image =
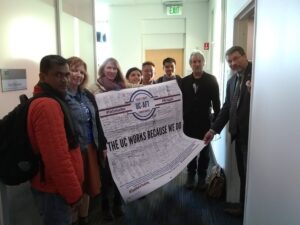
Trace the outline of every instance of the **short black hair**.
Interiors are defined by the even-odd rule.
[[[66,59],[59,55],[47,55],[43,57],[40,62],[40,72],[42,73],[46,73],[55,65],[66,65],[68,63],[67,59]]]
[[[176,60],[174,58],[168,57],[163,60],[163,65],[164,67],[166,63],[174,63],[176,66]]]
[[[241,46],[234,46],[232,47],[227,50],[225,55],[227,56],[233,54],[231,53],[238,52],[241,56],[242,54],[242,56],[246,54],[244,50]]]
[[[126,79],[128,79],[131,72],[135,71],[139,71],[140,74],[142,74],[142,72],[139,68],[135,67],[131,67],[133,68],[128,69],[126,73],[126,77],[125,75]]]
[[[155,67],[155,64],[154,63],[150,61],[147,61],[142,64],[142,68],[147,65],[149,65]]]

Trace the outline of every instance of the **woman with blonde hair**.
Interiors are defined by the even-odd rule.
[[[94,95],[100,93],[113,90],[117,90],[124,89],[126,86],[124,77],[119,64],[117,60],[113,58],[109,58],[104,61],[100,67],[98,72],[98,76],[99,76],[95,84],[92,85],[89,89]]]
[[[122,199],[117,187],[113,180],[109,166],[108,161],[106,156],[105,158],[105,164],[104,169],[103,167],[101,171],[102,185],[102,197],[101,201],[103,216],[105,220],[110,221],[114,219],[114,217],[120,217],[124,215],[122,207]],[[114,91],[123,89],[127,86],[125,82],[123,74],[122,74],[120,66],[117,60],[113,58],[107,58],[102,64],[99,69],[98,74],[98,78],[95,84],[92,85],[89,89],[94,95],[105,92],[110,91]],[[109,200],[109,194],[112,187],[113,191],[113,206],[111,211]]]
[[[88,218],[89,202],[90,198],[100,194],[100,188],[101,186],[99,168],[99,162],[98,158],[99,154],[103,154],[102,152],[106,150],[106,140],[98,115],[97,116],[98,110],[94,95],[84,88],[87,82],[87,65],[83,60],[77,57],[72,57],[67,60],[70,69],[70,73],[66,98],[66,102],[68,103],[75,126],[74,129],[78,136],[83,160],[84,170],[84,180],[83,187],[84,193],[81,204],[76,212],[74,212],[73,224],[86,225],[88,224]]]

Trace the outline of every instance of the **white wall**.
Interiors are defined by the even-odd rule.
[[[94,78],[96,74],[95,57],[95,50],[94,27],[94,23],[90,23],[85,21],[80,18],[74,16],[62,11],[61,14],[61,24],[60,22],[61,28],[61,53],[66,59],[73,56],[77,56],[81,58],[86,62],[87,66],[87,70],[89,77],[88,83],[94,83]],[[89,16],[93,18],[92,12],[89,12]],[[92,4],[92,0],[90,0],[90,4]],[[88,3],[88,1],[85,2]]]
[[[299,42],[300,36],[300,17],[299,12],[300,4],[298,0],[276,1],[266,0],[257,2],[257,17],[254,77],[254,88],[252,92],[252,103],[250,137],[250,147],[248,163],[248,171],[246,205],[245,225],[300,225],[300,180],[299,169],[300,155],[299,151],[300,125],[300,107],[299,103],[300,89],[299,62],[300,46]]]
[[[27,90],[8,92],[0,92],[0,100],[1,104],[0,111],[0,118],[16,106],[19,102],[18,96],[24,93],[31,97],[33,86],[38,82],[39,62],[42,57],[49,54],[57,54],[57,41],[56,30],[54,0],[30,0],[26,1],[20,0],[12,0],[10,1],[0,1],[0,33],[1,37],[0,48],[0,69],[4,69],[25,68],[27,75]],[[61,52],[64,57],[78,56],[85,60],[88,66],[88,73],[90,77],[90,82],[94,82],[95,72],[95,57],[94,53],[95,49],[93,24],[77,19],[73,16],[61,11]],[[73,20],[78,20],[76,25]],[[77,33],[73,31],[77,28]]]
[[[203,43],[208,40],[208,2],[200,2],[196,3],[183,3],[183,16],[167,16],[165,12],[162,4],[133,5],[125,6],[110,6],[109,17],[110,35],[107,36],[112,45],[112,51],[111,56],[116,58],[120,63],[124,74],[129,67],[136,66],[141,67],[141,65],[144,60],[144,50],[150,47],[147,43],[152,43],[151,48],[156,49],[163,49],[171,47],[178,48],[185,48],[186,50],[185,62],[186,66],[184,75],[188,74],[190,71],[188,60],[189,55],[193,49],[198,48],[203,49]],[[179,21],[178,29],[174,28],[172,20],[176,20]],[[182,26],[182,21],[184,21],[184,26]],[[156,41],[158,37],[160,41]]]
[[[34,0],[22,1],[24,0],[12,0],[10,1],[0,1],[0,35],[1,39],[0,46],[0,68],[3,69],[25,68],[27,75],[27,90],[22,91],[4,92],[0,91],[0,100],[1,104],[0,111],[0,118],[17,105],[19,101],[18,96],[22,93],[26,93],[27,95],[31,95],[34,85],[38,80],[38,64],[40,60],[45,54],[56,53],[55,15],[55,11],[52,5],[40,1]]]
[[[219,84],[220,96],[221,102],[223,102],[224,96],[223,89],[224,91],[224,84],[226,85],[226,81],[224,82],[224,75],[223,71],[224,67],[224,49],[223,51],[225,41],[224,40],[225,34],[224,30],[225,22],[225,0],[209,0],[209,10],[208,14],[209,18],[209,27],[212,29],[209,29],[209,36],[210,48],[208,52],[208,57],[211,61],[211,73],[216,77]],[[226,149],[226,138],[221,138],[218,134],[212,142],[212,145],[215,158],[218,164],[223,168],[225,167]],[[221,136],[224,136],[224,130]]]

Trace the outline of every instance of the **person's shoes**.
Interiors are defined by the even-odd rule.
[[[88,225],[88,216],[84,217],[79,217],[79,221],[78,219],[79,225]]]
[[[113,211],[114,216],[116,217],[120,217],[124,216],[124,212],[122,208],[122,206],[114,206],[112,211]]]
[[[236,207],[238,208],[225,208],[224,211],[225,212],[228,214],[233,215],[231,216],[239,217],[243,216],[244,211],[243,210],[241,207]]]
[[[195,184],[195,175],[189,174],[187,176],[187,180],[185,186],[185,188],[189,189],[193,189]]]
[[[201,192],[206,191],[207,187],[207,183],[206,183],[205,179],[202,179],[198,180],[196,187],[196,190]]]
[[[102,214],[103,212],[103,219],[106,221],[112,221],[114,218],[112,213],[111,210],[107,209],[108,210],[103,210]]]

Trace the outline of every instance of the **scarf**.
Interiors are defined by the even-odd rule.
[[[40,82],[36,85],[41,88],[42,92],[41,94],[37,94],[34,96],[49,97],[55,99],[60,105],[62,110],[64,114],[64,125],[66,132],[67,139],[69,148],[73,149],[77,147],[79,143],[78,138],[75,132],[74,125],[72,121],[70,111],[68,106],[63,95],[54,89],[48,84],[43,82]]]
[[[104,76],[97,79],[98,83],[99,83],[104,87],[106,91],[117,90],[124,89],[125,87],[125,86],[124,82],[120,81],[121,82],[112,81],[106,77]]]

